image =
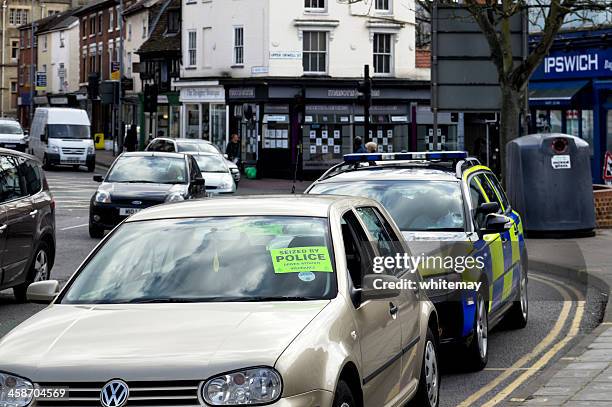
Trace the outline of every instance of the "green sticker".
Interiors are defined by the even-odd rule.
[[[274,270],[276,274],[311,272],[324,272],[329,273],[333,272],[330,256],[327,247],[323,246],[313,246],[311,247],[285,248],[277,249],[271,249],[270,252],[272,259]]]

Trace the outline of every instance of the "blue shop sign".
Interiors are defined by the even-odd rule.
[[[586,49],[575,51],[566,52],[556,51],[551,53],[543,59],[543,61],[533,74],[531,80],[547,80],[577,78],[612,77],[612,47],[605,49]]]

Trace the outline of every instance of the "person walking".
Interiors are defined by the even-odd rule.
[[[137,151],[137,146],[138,142],[137,135],[137,129],[136,125],[132,124],[127,131],[127,133],[124,141],[124,145],[125,147],[127,152],[132,152]]]
[[[354,153],[358,153],[359,154],[363,153],[367,153],[367,151],[363,145],[363,142],[361,137],[360,136],[356,136],[354,139],[354,147],[353,149]]]

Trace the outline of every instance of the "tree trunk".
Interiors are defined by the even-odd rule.
[[[501,179],[503,183],[506,176],[506,144],[510,141],[518,137],[520,125],[520,115],[522,103],[522,93],[507,84],[501,83],[502,101],[500,122],[499,169],[501,175]]]

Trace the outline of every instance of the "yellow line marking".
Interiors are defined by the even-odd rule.
[[[512,375],[518,368],[522,368],[530,361],[534,359],[548,347],[556,338],[560,333],[569,317],[569,314],[572,307],[571,299],[568,292],[562,287],[555,283],[547,281],[540,281],[550,286],[559,292],[565,300],[558,319],[549,334],[529,353],[524,355],[508,369],[502,373],[478,391],[456,406],[459,407],[469,407],[482,397],[497,387],[501,383]],[[529,277],[534,279],[541,280],[533,276]]]
[[[498,392],[495,396],[481,407],[493,407],[500,403],[522,384],[543,367],[571,341],[579,332],[580,325],[584,313],[585,301],[578,301],[576,311],[569,330],[566,336],[558,342],[538,360],[533,364],[531,369],[524,372],[510,384]],[[539,281],[554,284],[549,279],[543,278],[535,278]],[[579,297],[580,293],[572,287],[567,287]]]

